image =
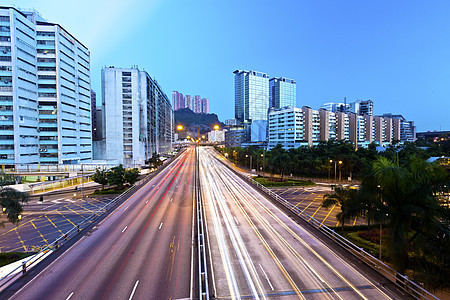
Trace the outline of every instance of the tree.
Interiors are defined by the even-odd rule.
[[[111,168],[111,169],[107,174],[107,179],[109,184],[114,185],[119,189],[122,189],[125,182],[124,173],[125,175],[125,170],[122,164],[119,164],[121,165]]]
[[[134,169],[125,170],[124,174],[124,178],[125,182],[130,183],[128,184],[133,185],[137,180],[140,174],[139,170],[136,168],[132,168]]]
[[[285,149],[283,148],[281,144],[277,144],[270,152],[271,152],[269,157],[270,161],[270,163],[275,169],[279,171],[281,175],[281,179],[283,180],[283,177],[287,168],[287,164],[286,164],[289,159],[289,156]]]
[[[443,168],[414,157],[408,166],[401,166],[389,159],[380,156],[373,166],[373,173],[370,175],[373,193],[377,193],[385,213],[387,228],[389,232],[388,237],[387,249],[391,260],[396,270],[404,275],[409,266],[409,254],[417,237],[421,235],[426,236],[428,232],[435,231],[441,224],[441,220],[448,212],[443,213],[443,209],[439,204],[435,196],[434,189],[438,186],[448,183],[448,176]],[[363,181],[362,186],[367,185],[367,181]],[[378,189],[373,188],[374,182]]]
[[[101,170],[98,168],[97,168],[95,173],[92,178],[94,182],[95,182],[102,185],[102,190],[104,190],[104,187],[108,182],[107,172],[103,169]]]
[[[28,194],[23,192],[18,191],[12,188],[7,187],[5,188],[1,188],[0,193],[0,203],[3,209],[3,211],[7,216],[7,221],[1,221],[0,224],[1,227],[4,227],[4,224],[9,221],[14,224],[16,224],[20,221],[19,217],[23,211],[22,204],[28,202],[29,198]]]
[[[145,162],[152,166],[157,168],[158,167],[163,163],[160,159],[159,155],[155,152],[151,155],[153,156]]]
[[[322,207],[329,208],[330,206],[339,204],[341,207],[341,212],[337,214],[337,218],[341,224],[343,233],[345,220],[350,217],[348,209],[349,203],[356,194],[356,190],[341,185],[337,185],[335,188],[333,193],[324,194],[323,198]]]

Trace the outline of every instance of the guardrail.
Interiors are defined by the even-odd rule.
[[[362,248],[354,244],[322,223],[292,204],[288,201],[253,179],[243,175],[250,180],[250,182],[284,206],[301,218],[303,220],[321,232],[326,236],[334,241],[387,278],[398,287],[416,299],[440,299],[410,279],[408,276],[402,275],[380,260],[371,255]]]
[[[38,253],[22,263],[22,265],[16,268],[1,278],[0,279],[0,291],[11,282],[19,278],[26,273],[28,268],[37,264],[45,253],[49,251],[55,251],[72,237],[79,233],[104,213],[116,205],[120,201],[128,197],[154,177],[152,176],[147,176],[131,187],[126,191],[110,201],[93,213],[88,217],[74,226],[74,227],[62,235],[50,244],[40,250]]]
[[[205,236],[206,232],[204,214],[204,209],[201,192],[201,188],[199,174],[199,165],[198,152],[198,148],[196,145],[195,152],[195,174],[194,172],[195,180],[195,192],[197,220],[197,241],[199,268],[198,272],[199,280],[199,299],[210,299],[209,294],[208,278],[207,269],[207,263],[206,240]]]

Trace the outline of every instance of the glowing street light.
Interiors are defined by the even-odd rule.
[[[182,129],[183,131],[183,126],[181,125],[177,125],[177,130],[181,131]]]
[[[214,127],[214,130],[219,130],[219,125],[214,125],[213,129]]]

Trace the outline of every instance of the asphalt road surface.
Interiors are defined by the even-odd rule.
[[[15,294],[12,299],[175,299],[191,297],[192,224],[194,149],[188,149],[105,219]]]
[[[217,153],[210,149],[200,148],[200,175],[209,236],[210,258],[212,265],[213,293],[216,298],[225,299],[251,298],[256,299],[378,299],[389,299],[399,297],[390,291],[380,286],[362,273],[285,214],[251,186],[214,158]]]

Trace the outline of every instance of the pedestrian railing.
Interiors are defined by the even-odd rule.
[[[242,173],[249,181],[271,197],[297,215],[303,220],[346,249],[365,263],[373,268],[392,282],[402,290],[411,296],[416,299],[439,299],[421,286],[413,281],[408,277],[397,272],[382,261],[376,258],[362,248],[356,245],[339,234],[316,219],[266,187],[258,182]]]
[[[37,253],[22,263],[22,265],[14,269],[0,279],[0,290],[2,290],[10,283],[18,279],[27,272],[27,269],[35,265],[42,260],[42,256],[49,251],[56,251],[68,240],[79,233],[89,225],[100,217],[104,213],[115,206],[117,204],[133,194],[154,177],[149,175],[136,183],[127,190],[107,203],[82,221],[77,224],[54,241],[45,247],[44,247]]]

